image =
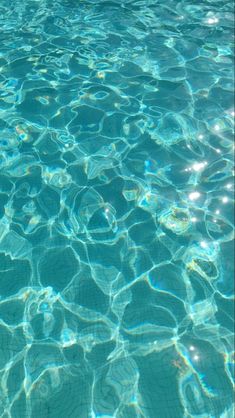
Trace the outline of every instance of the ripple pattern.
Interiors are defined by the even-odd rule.
[[[234,117],[233,28],[234,22],[232,2],[223,0],[176,1],[136,0],[55,0],[0,0],[0,340],[0,417],[5,418],[190,418],[231,418],[234,386],[233,256],[234,248],[233,137]]]

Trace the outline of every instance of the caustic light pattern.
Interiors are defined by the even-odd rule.
[[[112,418],[232,418],[234,363],[233,327],[233,152],[233,6],[231,1],[122,0],[56,0],[0,0],[0,417],[5,418]]]

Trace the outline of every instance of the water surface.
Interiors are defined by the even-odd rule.
[[[46,0],[0,0],[0,417],[5,418],[182,418],[232,418],[234,353],[233,330],[233,197],[233,133],[234,111],[233,88],[233,5],[231,1],[121,0],[104,1]]]

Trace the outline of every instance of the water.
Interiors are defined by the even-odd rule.
[[[99,418],[190,418],[232,418],[234,353],[233,330],[233,128],[234,112],[233,89],[233,5],[231,1],[146,0],[106,1],[0,0],[0,7],[0,285],[0,417],[5,418]]]

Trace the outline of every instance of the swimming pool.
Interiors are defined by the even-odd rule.
[[[122,0],[22,0],[0,0],[0,320],[0,417],[5,418],[70,418],[148,418],[232,418],[234,365],[233,262],[234,144],[233,5],[231,1]]]

